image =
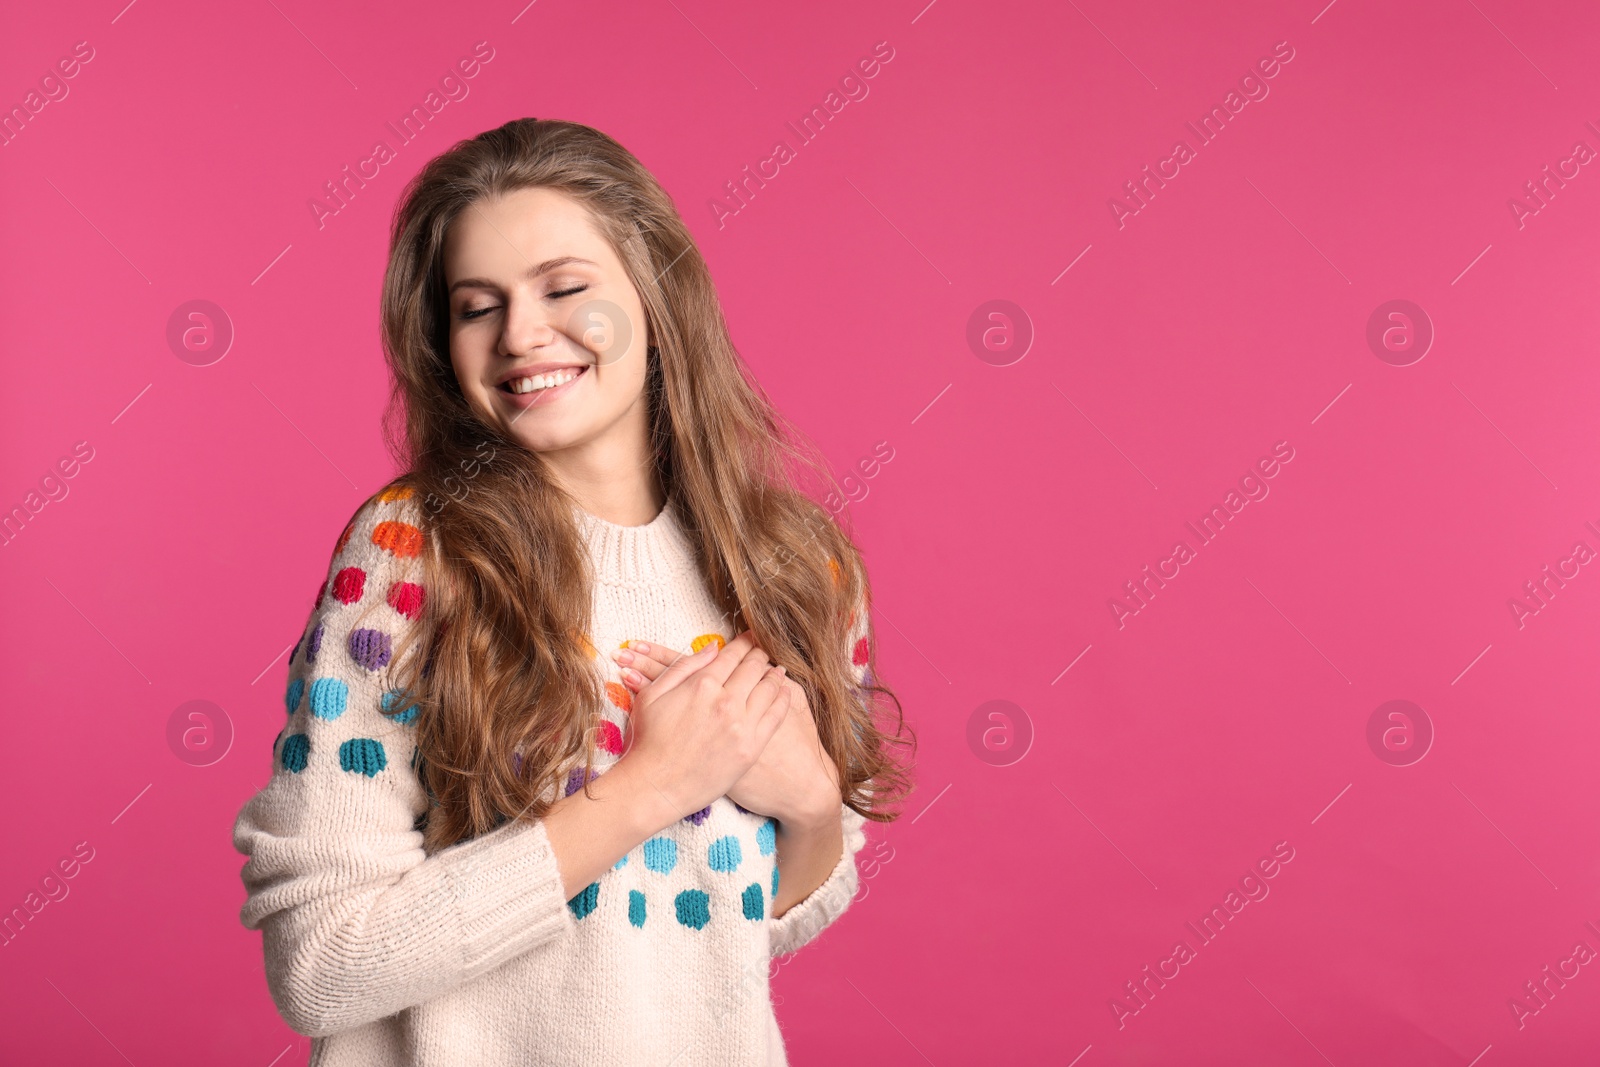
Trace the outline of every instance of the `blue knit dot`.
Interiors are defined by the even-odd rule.
[[[775,903],[778,894],[779,882],[779,869],[776,863],[774,863],[772,878],[771,895]]]
[[[709,908],[709,895],[700,890],[693,889],[680,892],[675,899],[676,916],[680,924],[699,930],[710,922]]]
[[[348,694],[348,687],[341,679],[329,677],[313,679],[310,689],[310,704],[313,715],[321,719],[330,720],[338,718],[346,709]]]
[[[674,839],[662,837],[654,837],[643,843],[644,862],[647,868],[658,873],[666,874],[673,870],[677,862],[677,843]]]
[[[577,919],[581,920],[594,911],[597,906],[600,886],[598,882],[592,882],[577,895],[568,901],[568,905]]]
[[[393,710],[403,699],[405,694],[403,690],[390,690],[384,694],[381,700],[382,711],[397,723],[408,724],[416,717],[420,709],[420,705],[415,703],[398,712]]]
[[[284,767],[291,772],[300,773],[307,765],[309,750],[309,741],[307,736],[304,732],[290,735],[284,739],[281,754],[281,759]]]
[[[625,854],[613,865],[613,869],[619,869],[627,864],[629,860],[629,854]]]
[[[636,927],[642,928],[646,920],[646,899],[643,893],[637,890],[629,890],[629,902],[628,915],[630,923]]]
[[[764,856],[771,855],[776,851],[776,822],[769,817],[757,829],[757,841],[760,854]]]
[[[743,913],[746,918],[752,920],[759,920],[763,917],[764,903],[761,884],[753,883],[744,890],[742,895]]]
[[[374,739],[362,738],[352,738],[342,743],[339,750],[340,765],[343,770],[373,777],[387,766],[387,758],[382,744]]]
[[[732,872],[738,867],[742,859],[742,850],[737,838],[730,835],[717,839],[708,848],[708,863],[712,869],[721,872]]]
[[[287,712],[292,715],[300,704],[305,688],[305,682],[303,678],[295,678],[290,683],[287,690],[285,701]]]

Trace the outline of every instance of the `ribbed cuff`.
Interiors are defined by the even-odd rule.
[[[770,924],[770,954],[776,956],[791,953],[813,940],[824,929],[843,914],[856,894],[859,884],[856,856],[865,842],[864,817],[841,804],[843,839],[840,859],[826,880],[804,899],[796,903]]]
[[[564,898],[560,872],[543,821],[517,821],[509,822],[471,840],[441,851],[447,866],[459,916],[464,963],[471,979],[562,935],[575,924]]]

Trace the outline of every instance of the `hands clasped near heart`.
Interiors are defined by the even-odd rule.
[[[657,644],[633,641],[612,653],[634,698],[628,758],[639,760],[654,784],[684,811],[696,811],[723,794],[748,810],[783,822],[821,817],[839,806],[838,771],[823,749],[804,689],[771,663],[746,630],[722,647],[713,642],[692,656]]]

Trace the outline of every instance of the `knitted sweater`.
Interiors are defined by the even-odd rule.
[[[420,565],[423,511],[408,490],[391,488],[363,505],[341,536],[312,614],[289,660],[285,727],[273,744],[272,778],[238,813],[232,842],[245,855],[242,923],[262,931],[268,988],[290,1027],[313,1038],[311,1067],[674,1064],[786,1064],[768,988],[769,961],[810,941],[845,910],[858,887],[855,854],[864,844],[863,818],[843,806],[844,854],[824,884],[775,920],[770,913],[778,882],[775,823],[722,798],[644,841],[569,901],[542,821],[510,821],[473,839],[426,854],[420,827],[429,802],[416,773],[415,706],[401,708],[391,685],[392,651],[425,602]],[[634,638],[688,651],[734,636],[707,589],[690,540],[671,502],[649,523],[628,528],[576,510],[596,575],[591,643],[610,698],[595,764],[601,772],[615,760],[631,700],[609,651]],[[858,686],[865,678],[867,618],[857,609],[849,651]]]

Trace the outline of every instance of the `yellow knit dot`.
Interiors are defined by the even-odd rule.
[[[411,498],[414,494],[414,490],[406,486],[391,486],[384,488],[377,499],[381,502],[389,502]]]
[[[830,556],[828,563],[834,583],[837,585],[841,580],[841,571],[838,561],[834,558]]]
[[[706,645],[715,642],[720,648],[726,645],[726,639],[719,633],[706,633],[698,636],[691,641],[690,648],[691,654],[700,652]]]
[[[581,633],[577,635],[580,646],[586,655],[593,657],[599,654],[588,635]]]

